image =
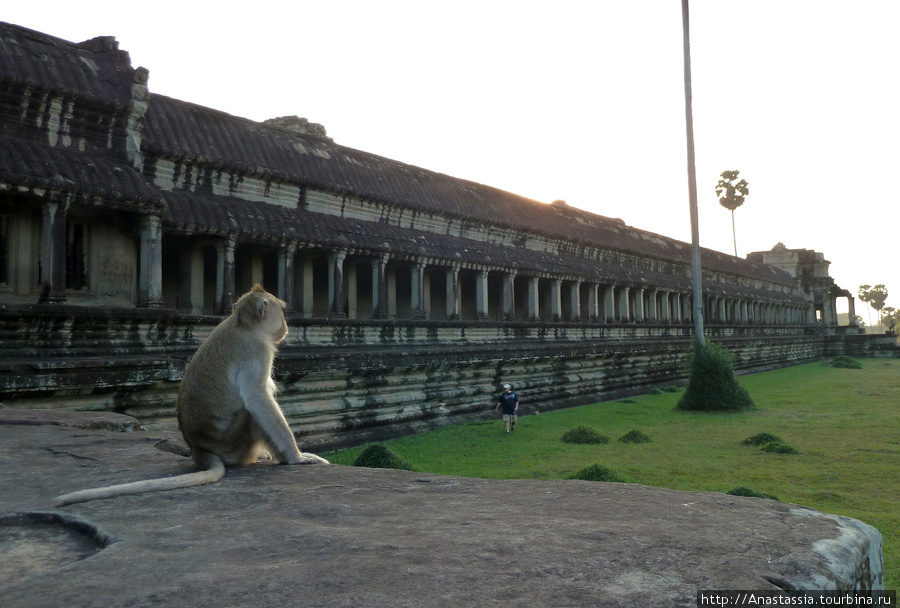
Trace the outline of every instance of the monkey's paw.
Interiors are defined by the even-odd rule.
[[[299,459],[295,461],[289,464],[330,464],[329,461],[321,457],[311,453],[301,453]]]

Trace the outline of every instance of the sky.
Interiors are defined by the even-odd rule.
[[[549,203],[556,200],[663,235],[691,243],[686,139],[682,15],[679,0],[453,0],[314,0],[223,2],[157,0],[151,3],[47,0],[4,4],[0,19],[75,42],[113,35],[134,63],[150,70],[149,90],[256,121],[293,114],[323,125],[336,143]],[[900,167],[900,0],[690,0],[690,39],[700,246],[731,254],[770,250],[776,243],[823,252],[837,285],[855,294],[861,284],[886,284],[888,306],[900,307],[900,278],[895,261],[900,190],[893,185]],[[719,204],[714,188],[724,170],[738,170],[751,191],[734,216]],[[857,300],[856,311],[869,324],[867,306]]]

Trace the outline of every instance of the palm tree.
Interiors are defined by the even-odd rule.
[[[716,187],[716,194],[719,198],[720,204],[731,211],[732,215],[733,234],[735,255],[737,258],[736,235],[734,217],[734,211],[744,203],[744,199],[749,193],[749,186],[745,179],[736,182],[740,171],[734,170],[721,172],[721,178]]]
[[[694,139],[692,108],[692,83],[690,49],[689,0],[682,0],[684,75],[685,103],[687,147],[687,163],[689,200],[692,240],[692,263],[693,311],[694,323],[695,345],[699,347],[705,347],[705,336],[703,326],[702,287],[702,277],[699,238],[699,228],[696,179]]]

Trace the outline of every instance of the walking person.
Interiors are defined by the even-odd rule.
[[[515,430],[518,409],[519,405],[516,393],[512,391],[510,384],[503,384],[503,391],[500,395],[495,407],[495,412],[502,407],[503,419],[505,423],[507,434]]]

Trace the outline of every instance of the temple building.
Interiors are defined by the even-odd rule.
[[[414,431],[425,421],[477,413],[500,381],[513,381],[543,410],[683,380],[681,364],[693,321],[690,245],[555,201],[549,204],[340,145],[319,125],[294,116],[257,122],[150,92],[148,70],[133,65],[111,36],[75,43],[0,22],[0,326],[0,398],[9,405],[115,409],[152,421],[171,420],[171,398],[185,360],[236,299],[258,282],[288,303],[290,333],[278,363],[284,404],[296,432],[320,443],[340,443],[346,434],[362,438],[375,426]],[[843,352],[857,328],[837,327],[836,299],[847,298],[853,319],[853,296],[833,284],[823,253],[779,246],[741,258],[703,249],[703,316],[711,337],[729,341],[741,369],[762,369],[814,360],[829,350]],[[497,345],[514,338],[521,347],[517,356],[504,361]]]

